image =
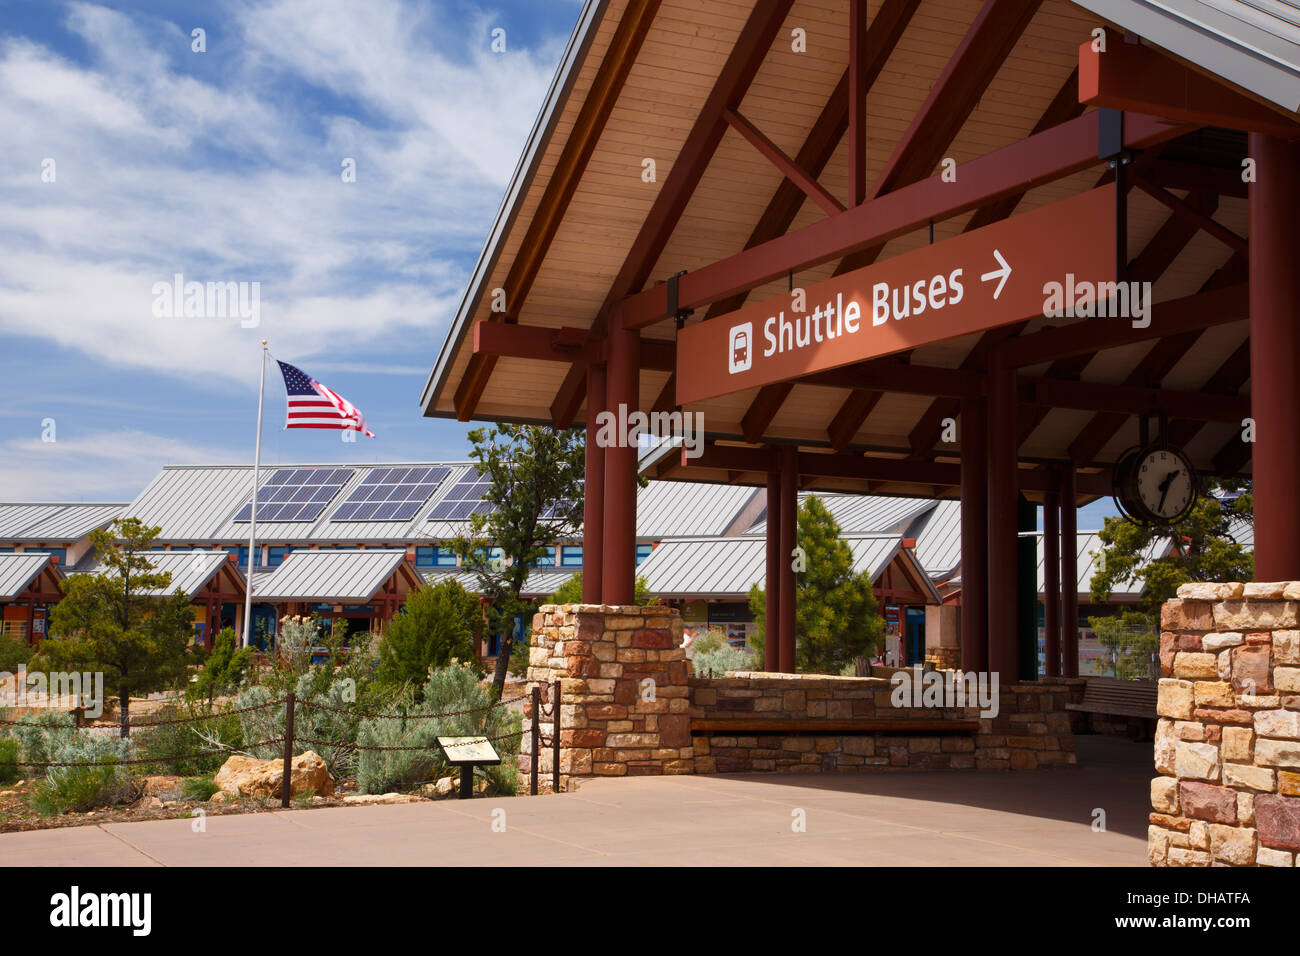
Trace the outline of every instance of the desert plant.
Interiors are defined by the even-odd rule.
[[[16,673],[21,665],[26,664],[32,655],[31,647],[20,640],[0,635],[0,672]]]
[[[0,738],[0,784],[13,783],[19,779],[18,750],[18,740],[11,738]]]
[[[296,691],[297,703],[295,710],[295,739],[303,743],[294,749],[300,753],[310,749],[321,757],[335,776],[349,776],[356,766],[359,728],[363,721],[355,700],[355,689],[352,681],[345,679],[334,680],[322,694],[311,693],[312,674],[304,674],[299,679]],[[287,705],[282,701],[275,705],[238,714],[246,752],[261,759],[271,759],[283,754],[282,740],[284,736]],[[236,707],[243,708],[266,704],[274,699],[265,687],[255,686],[240,692]],[[409,689],[403,689],[386,698],[373,696],[367,698],[367,703],[380,708],[401,706],[405,700],[409,707]],[[278,741],[269,745],[255,746],[262,741]]]
[[[153,725],[141,727],[134,734],[136,755],[141,758],[154,758],[158,762],[145,765],[148,772],[179,775],[211,774],[222,765],[232,751],[240,749],[244,740],[238,715],[232,714],[230,705],[211,712],[203,701],[187,700],[160,709],[147,720]],[[185,720],[179,724],[170,721]]]
[[[696,676],[709,676],[720,677],[729,671],[746,671],[755,669],[755,663],[750,653],[745,649],[725,644],[719,647],[702,652],[696,651],[693,658],[694,672]]]
[[[72,739],[61,741],[52,749],[51,760],[66,765],[50,767],[46,776],[37,786],[30,798],[31,807],[42,816],[55,816],[68,812],[82,812],[100,807],[111,806],[132,800],[139,792],[121,762],[129,758],[130,742],[125,739],[81,731],[75,732]]]
[[[254,657],[251,648],[237,646],[236,636],[233,629],[225,628],[217,635],[212,651],[202,667],[190,684],[186,694],[192,698],[204,700],[210,707],[215,696],[231,693],[240,686]]]
[[[481,630],[482,613],[478,598],[467,591],[456,581],[448,579],[408,596],[401,613],[394,616],[380,642],[377,679],[390,684],[409,682],[422,684],[432,667],[442,667],[454,659],[473,659],[476,630]]]
[[[181,792],[185,799],[201,802],[206,802],[220,789],[210,777],[202,776],[184,779],[181,785]]]
[[[53,760],[52,754],[57,747],[76,739],[77,733],[74,717],[66,712],[50,710],[43,710],[26,717],[14,730],[19,746],[21,762],[25,764],[42,764]],[[42,773],[44,768],[37,767]]]

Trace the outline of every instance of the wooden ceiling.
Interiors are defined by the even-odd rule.
[[[472,356],[475,321],[503,321],[525,327],[594,329],[624,296],[826,218],[829,203],[851,204],[848,136],[849,3],[844,0],[707,0],[609,0],[590,32],[589,41],[495,250],[485,253],[484,272],[445,348],[445,370],[426,394],[426,415],[567,424],[585,415],[582,367],[549,359]],[[866,24],[865,187],[868,198],[931,177],[946,157],[961,165],[1086,112],[1077,100],[1078,48],[1101,22],[1067,0],[871,0]],[[1229,239],[1248,236],[1247,203],[1238,172],[1246,138],[1228,131],[1203,130],[1141,153],[1134,166],[1165,189],[1131,188],[1128,207],[1129,276],[1152,281],[1157,303],[1245,281],[1244,258]],[[763,441],[795,441],[805,450],[944,463],[958,462],[961,444],[940,442],[942,419],[958,416],[958,401],[893,390],[864,375],[859,383],[773,385],[695,404],[712,439],[752,447]],[[1248,392],[1247,321],[1241,320],[1175,336],[1096,350],[1020,369],[1024,376],[1228,395]],[[1138,438],[1138,419],[1122,411],[1021,405],[1021,455],[1025,467],[1066,460],[1098,475]],[[933,242],[1091,189],[1109,176],[1100,160],[1096,166],[933,224]],[[873,261],[887,259],[932,241],[923,228],[842,260],[823,263],[693,313],[694,322]],[[1174,419],[1171,429],[1199,467],[1233,473],[1249,464],[1233,422]],[[1039,320],[919,348],[898,360],[919,366],[976,369],[992,342],[1070,320]],[[751,143],[755,129],[830,196],[807,196]],[[669,364],[640,373],[641,408],[673,407]],[[887,493],[947,493],[926,482],[859,482],[810,477],[808,483]],[[646,339],[673,340],[674,324],[667,319],[642,330]],[[1217,236],[1185,213],[1188,206],[1223,228]],[[506,313],[493,313],[492,289],[506,289]],[[758,480],[726,469],[700,477]],[[757,37],[761,45],[747,58],[735,52]],[[806,37],[806,51],[791,48],[797,29]],[[654,182],[642,175],[653,160]]]

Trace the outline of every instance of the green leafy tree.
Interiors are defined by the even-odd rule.
[[[428,679],[430,668],[446,667],[453,661],[474,661],[477,638],[482,635],[483,614],[478,597],[468,592],[455,580],[447,579],[408,595],[402,612],[393,617],[380,641],[377,679],[390,684],[408,683],[418,688]]]
[[[800,672],[840,674],[856,658],[871,656],[884,640],[884,626],[868,575],[852,571],[853,555],[847,543],[841,538],[839,526],[818,496],[808,496],[798,510],[797,522],[800,553],[796,567],[796,665]],[[757,624],[750,645],[760,656],[765,645],[765,591],[755,585],[750,592],[750,605]]]
[[[555,592],[540,603],[557,605],[582,603],[582,575],[580,571],[562,584]],[[647,580],[642,576],[637,576],[635,581],[634,600],[639,606],[650,606],[660,603],[660,599],[649,592]]]
[[[1157,616],[1162,603],[1175,596],[1179,585],[1190,582],[1250,581],[1254,574],[1253,554],[1238,541],[1253,524],[1253,504],[1248,481],[1204,479],[1199,498],[1186,516],[1165,529],[1149,527],[1118,517],[1107,518],[1099,536],[1103,545],[1098,566],[1089,584],[1093,602],[1103,603],[1118,585],[1135,582],[1144,586],[1140,609]],[[1143,565],[1143,555],[1154,546],[1158,551],[1169,550]]]
[[[1156,676],[1154,662],[1158,653],[1159,637],[1155,617],[1139,611],[1125,611],[1118,616],[1089,617],[1089,624],[1101,645],[1110,652],[1109,663],[1112,676],[1122,679],[1148,679]]]
[[[215,637],[213,649],[199,672],[188,688],[188,694],[193,699],[205,701],[210,710],[214,696],[231,693],[239,687],[253,660],[252,648],[238,646],[235,632],[230,628],[225,628]]]
[[[64,582],[65,597],[54,607],[50,621],[51,636],[44,641],[28,669],[39,672],[62,671],[103,672],[105,691],[119,699],[121,737],[129,734],[129,698],[176,686],[184,679],[189,664],[198,658],[188,646],[193,633],[193,612],[188,596],[180,592],[166,598],[157,595],[170,585],[170,573],[157,571],[147,556],[151,544],[162,529],[147,526],[137,518],[116,519],[108,528],[92,531],[89,538],[107,566],[103,573],[75,575]]]
[[[545,555],[547,544],[573,537],[581,522],[585,447],[580,429],[559,430],[543,426],[503,424],[490,429],[475,429],[469,433],[472,459],[489,485],[486,496],[495,505],[490,513],[471,515],[469,531],[448,543],[477,577],[481,593],[490,599],[489,624],[492,633],[503,634],[493,680],[498,699],[503,688],[514,643],[514,618],[528,615],[532,605],[519,597],[531,569]],[[489,549],[494,546],[501,549],[500,557],[494,560]]]

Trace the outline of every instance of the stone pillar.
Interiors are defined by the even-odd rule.
[[[669,608],[578,604],[542,606],[534,616],[527,678],[530,684],[549,685],[555,678],[561,681],[560,748],[561,787],[566,788],[570,778],[694,773],[688,678],[692,669],[682,646],[682,624],[678,610]],[[549,756],[541,754],[540,772],[550,772]]]
[[[1152,782],[1148,842],[1150,863],[1159,866],[1208,866],[1217,865],[1294,867],[1300,854],[1300,583],[1184,584],[1163,609],[1154,765],[1159,775]]]

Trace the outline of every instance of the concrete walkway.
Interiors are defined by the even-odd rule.
[[[1080,737],[1081,768],[1027,773],[913,772],[843,776],[734,775],[593,780],[560,797],[499,798],[209,817],[206,833],[193,833],[191,820],[149,821],[0,835],[0,861],[8,865],[114,866],[328,865],[784,865],[1146,865],[1145,836],[1152,747],[1113,739]],[[1106,832],[1092,830],[1095,809],[1106,811]],[[504,810],[504,833],[492,828]],[[806,832],[794,832],[793,822],[806,820]]]

